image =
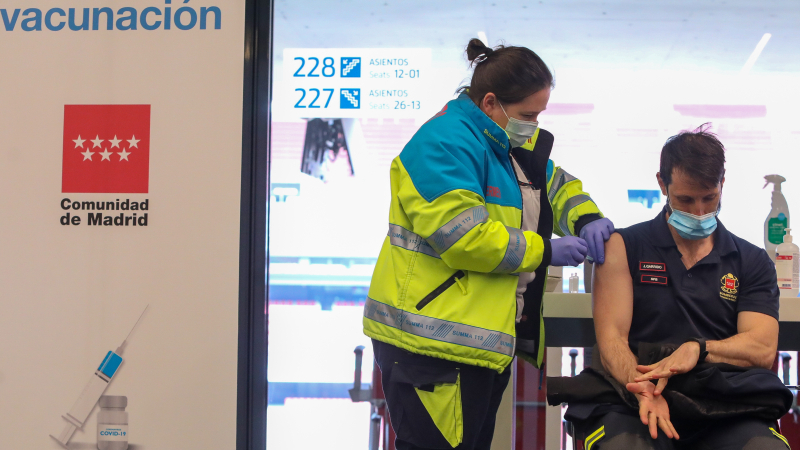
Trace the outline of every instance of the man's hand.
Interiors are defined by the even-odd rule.
[[[699,343],[691,341],[683,344],[669,356],[657,363],[648,366],[640,365],[636,367],[637,371],[644,374],[635,378],[634,381],[641,382],[654,379],[658,379],[658,383],[654,391],[654,395],[658,396],[662,393],[667,384],[669,378],[674,375],[686,373],[692,370],[696,366],[700,352],[700,347]]]
[[[658,427],[662,430],[669,439],[680,439],[678,434],[670,420],[669,408],[667,403],[663,396],[658,396],[654,395],[655,386],[649,381],[642,382],[630,383],[626,385],[627,390],[635,394],[639,402],[639,412],[640,418],[643,424],[649,427],[650,434],[653,439],[657,439]]]

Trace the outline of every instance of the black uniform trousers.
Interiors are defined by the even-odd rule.
[[[395,443],[397,450],[455,449],[460,450],[490,450],[496,417],[503,393],[508,385],[511,371],[508,366],[502,374],[490,369],[412,353],[392,345],[373,340],[374,356],[381,370],[383,387],[392,425],[397,436]],[[461,412],[454,408],[446,409],[445,414],[453,414],[461,419],[451,420],[459,429],[448,429],[450,442],[440,429],[442,421],[442,411],[436,411],[440,422],[439,427],[421,399],[427,393],[438,395],[439,391],[444,395],[440,401],[437,397],[437,405],[460,405]],[[460,443],[453,440],[454,433],[460,435]],[[451,394],[460,395],[460,399],[446,397]],[[457,381],[459,390],[452,388]]]
[[[638,416],[620,412],[609,412],[579,423],[573,422],[574,429],[573,438],[583,442],[583,450],[771,450],[787,450],[789,446],[785,438],[778,433],[775,423],[761,419],[744,417],[705,422],[688,426],[673,422],[681,438],[680,440],[669,439],[659,428],[657,440],[652,439],[649,433],[649,428],[643,424]]]

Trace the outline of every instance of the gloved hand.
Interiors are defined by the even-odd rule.
[[[564,237],[550,240],[552,253],[551,261],[551,265],[556,266],[576,266],[583,262],[587,254],[587,245],[586,240],[573,236]]]
[[[588,245],[588,253],[589,259],[600,264],[604,264],[604,244],[614,232],[615,229],[613,223],[607,218],[602,218],[589,223],[582,228],[579,236],[584,239]]]

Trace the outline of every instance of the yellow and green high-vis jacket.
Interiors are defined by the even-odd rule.
[[[466,95],[462,94],[422,126],[391,165],[390,173],[392,193],[388,231],[374,271],[364,312],[363,325],[366,336],[415,353],[494,369],[500,372],[512,361],[517,345],[515,328],[517,273],[534,271],[549,264],[551,252],[548,232],[545,238],[533,231],[522,231],[522,196],[510,159],[509,140],[504,131],[478,108]],[[572,235],[580,215],[600,213],[578,181],[549,161],[547,165],[547,190],[553,214],[553,231],[559,235]],[[537,366],[542,363],[544,324],[535,338],[538,347],[533,355]],[[535,148],[536,135],[524,147]],[[539,293],[538,318],[541,323],[541,297]]]

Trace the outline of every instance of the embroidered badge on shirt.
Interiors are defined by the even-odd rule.
[[[739,279],[730,272],[721,278],[721,286],[720,297],[726,300],[735,302],[737,300],[737,296],[739,284]]]
[[[666,267],[665,263],[651,262],[640,262],[640,271],[655,271],[664,272],[666,271]]]
[[[668,278],[665,276],[659,276],[643,274],[641,276],[641,282],[646,283],[664,285],[668,285]]]

